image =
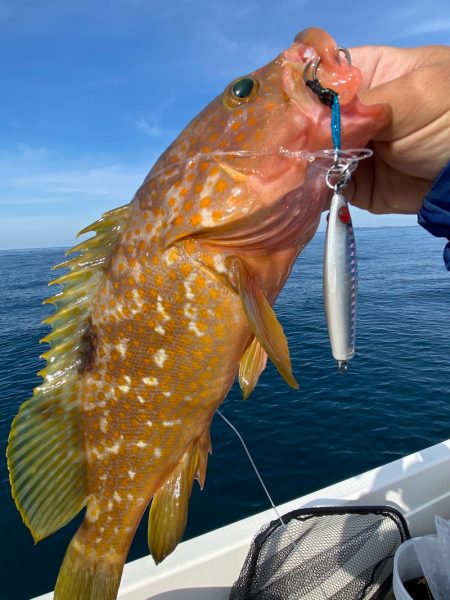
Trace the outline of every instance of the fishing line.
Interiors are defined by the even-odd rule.
[[[263,489],[268,499],[270,504],[282,526],[284,531],[288,534],[289,537],[293,536],[293,532],[289,530],[288,525],[284,521],[272,499],[268,490],[263,481],[258,469],[242,436],[233,424],[225,417],[221,411],[217,409],[217,413],[236,435],[241,443],[256,474]],[[300,545],[301,539],[292,539],[292,540],[285,550],[289,550],[289,555],[292,555],[294,551],[299,552],[299,555],[302,559],[306,558],[299,551],[298,546]],[[316,591],[320,591],[322,594],[322,600],[326,600],[327,596],[320,582]],[[288,558],[286,555],[285,559],[287,562]]]
[[[259,471],[243,438],[239,432],[233,424],[224,416],[220,410],[216,411],[223,420],[233,431],[237,436],[241,443],[256,474],[263,489],[271,505],[283,527],[287,527],[283,520],[273,501],[271,496],[265,484],[264,483]]]

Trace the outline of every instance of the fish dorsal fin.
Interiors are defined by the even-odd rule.
[[[191,494],[194,477],[199,480],[201,487],[203,487],[206,471],[208,453],[210,449],[209,429],[198,439],[191,443],[177,466],[169,477],[154,495],[150,509],[148,525],[148,545],[153,558],[156,564],[160,562],[173,551],[183,536],[187,521],[189,499]]]
[[[256,337],[254,337],[242,356],[239,367],[239,382],[243,395],[244,400],[248,398],[256,385],[263,370],[265,369],[267,361],[267,354]]]
[[[227,259],[230,270],[231,279],[235,280],[235,284],[251,328],[256,338],[287,383],[294,388],[298,388],[298,384],[293,376],[287,340],[283,331],[282,327],[257,280],[250,272],[241,259],[235,256]]]
[[[70,272],[50,283],[62,285],[62,291],[46,301],[55,305],[57,311],[44,321],[54,329],[40,341],[50,344],[50,348],[41,356],[47,360],[47,366],[39,373],[45,381],[34,389],[33,397],[23,404],[13,422],[8,444],[7,455],[13,497],[24,521],[30,530],[36,542],[46,537],[70,521],[87,504],[87,488],[84,450],[80,420],[80,374],[84,363],[90,328],[90,307],[95,293],[102,278],[104,265],[108,262],[117,242],[129,209],[123,207],[105,214],[99,221],[80,232],[97,231],[95,236],[72,249],[67,254],[78,252],[77,256],[54,268],[66,267]]]

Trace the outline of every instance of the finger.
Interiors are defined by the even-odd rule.
[[[448,64],[449,48],[444,46],[433,46],[414,48],[399,48],[387,46],[363,46],[349,49],[353,64],[360,69],[363,75],[363,89],[371,88],[396,79],[418,68],[423,68],[438,64]]]
[[[417,214],[421,207],[423,200],[431,185],[431,181],[423,178],[410,176],[397,170],[390,165],[384,162],[380,156],[376,156],[369,160],[361,162],[358,168],[353,175],[353,184],[349,189],[349,199],[352,204],[375,214]]]

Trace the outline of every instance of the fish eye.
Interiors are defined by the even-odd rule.
[[[224,94],[224,101],[227,106],[231,108],[250,101],[254,98],[259,88],[259,83],[257,79],[253,77],[244,77],[235,80],[229,85]]]
[[[234,83],[231,88],[231,91],[234,96],[241,99],[244,99],[250,96],[253,90],[255,83],[252,78],[247,77],[239,80]]]

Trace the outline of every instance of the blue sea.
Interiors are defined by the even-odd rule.
[[[271,364],[266,370],[252,396],[244,402],[236,385],[223,403],[223,412],[241,432],[276,503],[280,503],[398,458],[450,437],[450,274],[445,271],[442,261],[443,241],[434,238],[418,227],[359,229],[356,234],[359,262],[357,353],[345,375],[338,374],[330,352],[323,312],[321,284],[324,234],[318,234],[298,260],[292,274],[276,304],[276,311],[289,339],[294,372],[301,389],[294,391],[287,387]],[[11,421],[21,403],[29,397],[39,380],[35,374],[42,366],[38,341],[46,329],[40,323],[52,310],[40,302],[50,294],[46,284],[52,277],[50,267],[62,260],[64,249],[49,249],[0,251],[0,544],[1,600],[26,600],[52,589],[67,545],[81,518],[35,546],[11,499],[4,454]],[[186,537],[195,536],[267,508],[269,504],[234,433],[216,416],[212,430],[213,453],[210,458],[205,490],[193,489]],[[145,517],[132,544],[129,561],[147,554]]]

